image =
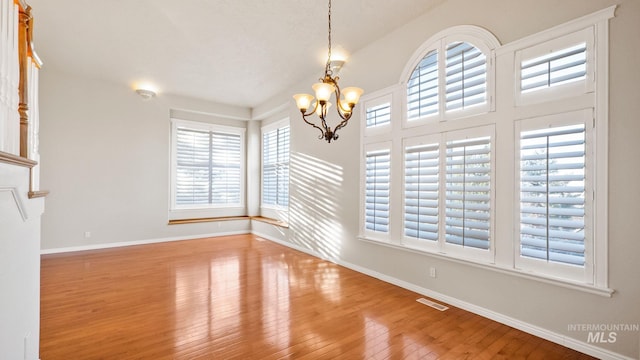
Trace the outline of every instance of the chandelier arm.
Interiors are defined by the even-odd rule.
[[[352,114],[352,106],[349,111],[344,111],[343,104],[341,100],[341,91],[339,87],[338,82],[339,78],[337,77],[332,81],[335,87],[336,104],[337,111],[340,117],[343,121],[343,123],[349,120]],[[345,126],[346,124],[342,125],[342,123],[334,130],[336,131],[340,128]]]
[[[330,126],[329,128],[326,122],[326,118],[328,107],[326,106],[322,106],[321,104],[322,108],[321,115],[319,116],[321,120],[322,126],[326,134],[327,130],[330,132]]]
[[[338,124],[335,128],[334,132],[336,132],[340,129],[341,129],[347,125],[349,120],[351,117],[352,113],[350,113],[345,116],[345,117],[340,116],[343,118],[343,121]]]
[[[307,120],[307,116],[313,115],[316,112],[320,102],[316,102],[314,107],[310,111],[306,113],[302,110],[300,110],[302,115],[303,120],[309,125],[310,125],[317,129],[321,132],[321,135],[317,138],[321,139],[324,138],[325,132],[322,128],[311,122]],[[325,127],[326,129],[326,125],[324,125]]]
[[[318,102],[315,102],[314,108],[308,111],[310,112],[305,113],[302,109],[300,110],[304,118],[313,114],[317,111],[317,108],[319,104]]]
[[[344,122],[348,121],[351,117],[352,115],[352,111],[343,111],[339,109],[337,111],[340,117]],[[341,103],[338,103],[338,107],[342,106]]]
[[[320,127],[313,123],[309,121],[308,121],[306,117],[313,114],[313,112],[306,114],[305,113],[301,111],[303,120],[309,125],[317,129],[321,132],[321,135],[318,136],[319,139],[323,139],[325,136],[325,131]]]

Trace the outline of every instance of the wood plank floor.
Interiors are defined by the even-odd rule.
[[[42,256],[41,299],[41,360],[141,359],[590,359],[588,356],[454,307],[442,312],[416,302],[420,295],[251,235],[241,235]]]

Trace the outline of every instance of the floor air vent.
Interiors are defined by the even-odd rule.
[[[431,307],[440,311],[444,311],[448,309],[448,307],[444,305],[428,300],[424,298],[421,298],[417,299],[417,303],[418,302]]]

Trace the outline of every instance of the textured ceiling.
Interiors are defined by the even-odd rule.
[[[145,81],[154,83],[160,92],[208,100],[233,105],[252,107],[260,104],[306,77],[322,72],[327,50],[327,2],[318,0],[60,0],[27,0],[32,7],[35,20],[34,39],[36,50],[46,67],[131,86],[134,82]],[[333,44],[353,53],[376,39],[429,10],[445,0],[334,0],[332,6],[332,30]]]

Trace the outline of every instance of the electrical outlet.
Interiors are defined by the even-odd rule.
[[[435,278],[437,277],[436,268],[434,267],[430,267],[429,272],[430,277]]]
[[[86,231],[84,234],[85,239],[87,239],[91,238],[91,233],[90,231]]]

